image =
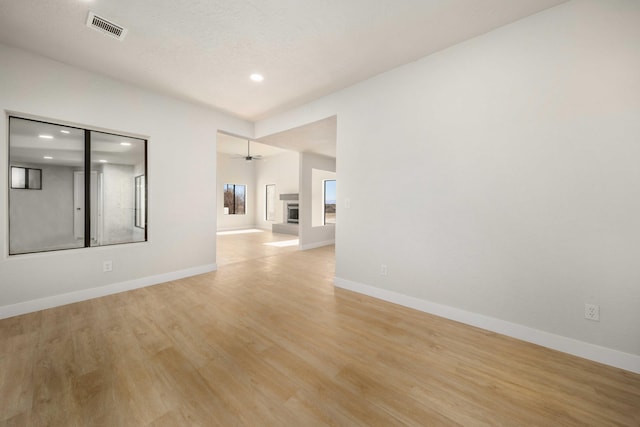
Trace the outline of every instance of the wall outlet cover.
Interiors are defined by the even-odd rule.
[[[380,269],[380,275],[383,276],[387,276],[388,273],[388,269],[386,264],[381,264]]]
[[[599,305],[593,304],[585,303],[585,311],[584,315],[585,319],[595,321],[599,321],[600,319],[600,309]]]

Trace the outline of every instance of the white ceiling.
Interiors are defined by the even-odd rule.
[[[282,153],[286,151],[309,152],[335,158],[336,154],[336,141],[337,117],[333,116],[312,123],[260,138],[256,140],[251,139],[250,148],[251,155],[259,155],[266,157]],[[247,144],[248,138],[229,134],[222,132],[217,133],[217,152],[237,156],[245,156],[247,152]]]
[[[221,132],[217,132],[217,152],[238,157],[247,155],[247,142],[249,139],[243,137],[231,135]],[[259,155],[257,156],[267,157],[278,154],[284,153],[286,150],[257,142],[254,140],[250,140],[250,154],[253,156]]]
[[[57,60],[174,96],[210,106],[250,120],[256,120],[299,105],[560,3],[564,0],[243,0],[0,0],[0,42],[30,50]],[[127,28],[128,33],[122,42],[87,28],[85,24],[89,10]],[[264,83],[253,83],[247,78],[254,71],[265,75]]]
[[[268,144],[273,146],[300,152],[310,152],[334,158],[336,157],[336,145],[337,117],[333,116],[328,118],[311,123],[285,131],[259,138],[258,141]]]

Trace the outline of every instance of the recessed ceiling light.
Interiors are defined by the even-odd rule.
[[[46,139],[53,139],[53,137],[54,136],[45,134],[41,134],[40,133],[39,138]]]
[[[49,156],[45,156],[42,158],[49,160],[53,159],[53,157]]]
[[[67,130],[60,130],[61,133],[65,134],[69,134],[71,132]]]
[[[120,145],[125,146],[131,146],[131,143],[129,142],[121,142]]]
[[[258,73],[254,73],[250,75],[250,79],[255,82],[262,82],[264,79],[263,75],[262,75]]]
[[[99,162],[102,163],[107,163],[107,160],[103,159],[100,159]]]

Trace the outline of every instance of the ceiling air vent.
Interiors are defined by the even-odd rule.
[[[119,40],[123,39],[127,32],[125,28],[113,22],[103,18],[97,15],[90,11],[87,20],[87,26],[91,28],[113,37]]]

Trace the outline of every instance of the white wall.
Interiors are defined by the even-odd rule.
[[[336,159],[331,158],[311,153],[301,153],[300,170],[300,195],[299,218],[299,245],[302,250],[333,244],[335,240],[335,225],[331,224],[314,227],[312,222],[313,214],[313,188],[315,183],[313,173],[314,169],[333,172],[336,172]]]
[[[386,297],[403,295],[420,307],[445,307],[493,330],[513,328],[513,335],[583,355],[591,351],[608,364],[618,356],[626,368],[640,371],[640,244],[640,49],[640,2],[628,0],[571,1],[394,70],[290,112],[256,123],[256,138],[338,113],[337,154],[340,181],[338,206],[340,221],[337,231],[337,282]],[[583,319],[585,301],[601,306],[601,322]],[[381,263],[388,264],[388,276],[378,275]],[[345,198],[351,199],[351,207],[344,209]]]
[[[284,218],[284,203],[279,198],[280,194],[290,194],[299,193],[299,175],[300,153],[289,151],[280,154],[268,157],[259,162],[256,162],[256,207],[257,205],[255,221],[257,227],[270,230],[273,223],[282,223]],[[266,190],[265,186],[269,184],[275,184],[276,194],[276,208],[275,221],[265,221],[265,196]]]
[[[252,162],[248,162],[241,158],[232,158],[229,154],[218,153],[217,168],[217,215],[218,219],[217,230],[229,230],[255,227],[256,205],[256,185],[255,187],[256,177],[255,170],[257,161]],[[224,215],[224,197],[223,190],[224,184],[240,184],[246,186],[245,203],[245,214],[241,215],[237,214],[232,215],[228,214]]]
[[[100,292],[99,288],[120,283],[138,284],[161,280],[169,274],[185,274],[214,268],[216,248],[216,199],[212,183],[216,183],[216,134],[219,129],[245,135],[253,135],[253,124],[214,111],[176,100],[0,44],[0,109],[32,115],[38,117],[148,138],[149,242],[39,254],[7,257],[7,133],[7,119],[0,120],[0,225],[0,316],[45,306],[51,301],[64,302],[69,300],[53,296],[74,292],[78,295],[89,296]],[[113,260],[113,272],[102,273],[102,260]]]

